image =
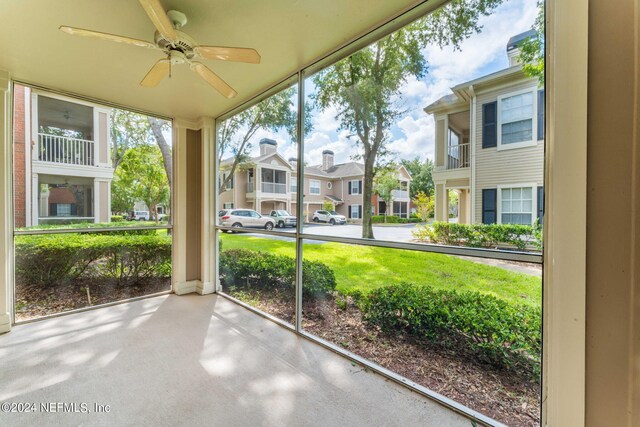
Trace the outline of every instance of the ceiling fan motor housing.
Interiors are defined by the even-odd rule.
[[[180,31],[176,31],[177,35],[177,41],[173,42],[173,43],[165,38],[156,30],[154,38],[156,45],[168,55],[171,55],[171,52],[181,52],[187,59],[191,59],[195,56],[194,47],[198,44],[186,34]]]

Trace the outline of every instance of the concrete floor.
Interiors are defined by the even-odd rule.
[[[10,333],[0,336],[0,402],[30,404],[31,413],[0,413],[0,426],[62,425],[121,425],[296,426],[470,426],[471,422],[444,407],[360,367],[341,357],[272,323],[221,297],[188,295],[180,297],[168,295],[42,321],[15,327]],[[42,404],[55,408],[57,402],[77,405],[76,410],[83,411],[83,402],[90,413],[64,413],[61,406],[56,413],[44,413]],[[95,404],[110,406],[109,412],[96,412]]]

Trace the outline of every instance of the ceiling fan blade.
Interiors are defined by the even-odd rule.
[[[203,58],[209,59],[229,61],[242,62],[255,64],[259,64],[261,60],[259,53],[255,49],[249,48],[226,47],[220,46],[198,46],[194,48],[196,54]]]
[[[177,41],[177,33],[171,21],[168,17],[159,0],[139,0],[141,5],[160,34],[168,40],[173,42]]]
[[[158,85],[162,79],[163,79],[169,74],[171,61],[168,59],[161,59],[152,67],[140,83],[141,86],[148,87],[154,87]]]
[[[145,41],[116,35],[78,28],[66,26],[60,26],[59,29],[67,34],[74,35],[97,38],[99,39],[134,45],[136,46],[157,49],[157,47],[155,44]]]
[[[191,69],[195,72],[215,89],[224,96],[228,98],[232,98],[236,96],[237,92],[232,88],[223,80],[216,74],[203,64],[196,62],[191,62]]]

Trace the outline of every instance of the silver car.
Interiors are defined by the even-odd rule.
[[[317,210],[314,213],[312,218],[313,222],[324,222],[328,223],[332,225],[339,224],[346,224],[346,217],[337,213],[336,211]]]
[[[219,216],[220,224],[223,226],[238,228],[263,228],[267,230],[272,230],[276,224],[269,216],[264,216],[253,210],[249,209],[227,209],[219,212]]]

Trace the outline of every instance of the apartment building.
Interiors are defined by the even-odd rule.
[[[109,136],[110,109],[97,105],[67,98],[16,84],[14,98],[13,137],[15,155],[14,160],[14,192],[15,222],[17,227],[76,222],[108,222],[110,218],[110,186],[114,170],[111,164]]]
[[[221,208],[251,208],[266,215],[273,209],[283,209],[292,213],[296,211],[297,175],[297,162],[295,158],[285,159],[278,151],[278,143],[274,140],[265,138],[260,141],[260,155],[249,159],[237,167],[232,178],[219,198]],[[325,201],[332,203],[339,214],[355,221],[362,219],[364,165],[358,162],[334,163],[334,151],[324,150],[322,154],[322,164],[304,167],[304,204],[303,211],[306,221],[311,220],[314,211],[323,209]],[[387,214],[407,218],[410,210],[410,199],[409,190],[412,177],[403,165],[398,168],[398,189],[393,191],[393,199],[390,206],[376,195],[372,197],[373,214],[378,215]],[[222,161],[220,169],[220,182],[226,179],[233,163],[233,158]]]
[[[454,92],[439,99],[425,108],[425,112],[434,116],[435,124],[435,167],[433,173],[435,192],[435,220],[448,221],[449,193],[454,190],[459,196],[459,223],[501,223],[532,224],[542,216],[543,205],[544,119],[544,90],[540,88],[538,80],[527,76],[518,62],[519,44],[533,33],[529,31],[510,38],[506,47],[509,63],[508,68],[458,85],[450,89]]]

